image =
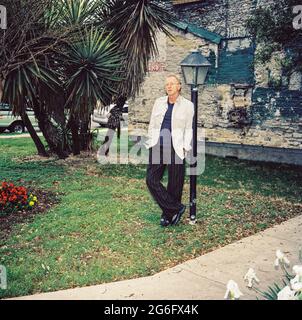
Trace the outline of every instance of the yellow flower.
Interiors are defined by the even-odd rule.
[[[29,204],[29,206],[32,206],[30,207],[34,206],[35,202],[34,204],[34,201],[30,201]]]
[[[37,197],[35,195],[32,200],[35,202],[37,201]]]

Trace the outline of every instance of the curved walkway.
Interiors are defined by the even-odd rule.
[[[295,264],[299,264],[299,250],[302,246],[302,215],[271,228],[236,242],[167,270],[153,276],[81,288],[77,288],[23,297],[15,298],[25,300],[87,300],[192,300],[223,300],[226,289],[226,283],[231,279],[237,282],[243,294],[240,300],[256,300],[257,294],[253,291],[249,290],[246,286],[243,278],[249,268],[253,267],[260,281],[259,288],[264,290],[275,282],[281,284],[282,271],[274,269],[275,252],[278,248],[285,253],[291,263],[291,267]]]

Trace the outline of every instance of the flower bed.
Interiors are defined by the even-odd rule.
[[[40,214],[48,211],[51,207],[59,202],[59,193],[55,193],[51,191],[46,191],[38,189],[33,189],[32,187],[16,186],[13,183],[3,182],[0,185],[0,240],[7,238],[13,226],[19,223],[22,223],[37,214]]]
[[[9,183],[5,181],[1,183],[0,190],[0,215],[4,215],[9,214],[16,212],[20,210],[30,210],[34,207],[38,200],[36,196],[29,192],[26,187],[20,186],[15,186],[13,183]]]

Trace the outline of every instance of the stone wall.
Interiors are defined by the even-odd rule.
[[[200,48],[205,56],[209,55],[211,51],[217,51],[217,45],[204,40],[189,34],[184,34],[183,32],[172,29],[174,39],[170,39],[161,33],[158,36],[158,47],[161,48],[158,57],[150,62],[149,68],[149,72],[143,85],[140,94],[136,99],[129,102],[129,109],[130,129],[139,128],[146,128],[149,121],[153,105],[156,98],[165,95],[164,85],[166,76],[172,73],[175,73],[181,76],[181,69],[179,64],[187,55],[189,51],[195,48]],[[190,99],[190,89],[185,85],[183,85],[182,93],[186,98]]]
[[[176,16],[183,21],[186,21],[199,26],[228,38],[233,37],[239,37],[246,36],[245,24],[253,8],[255,8],[257,1],[255,0],[206,0],[195,3],[173,6],[172,1],[166,0],[165,1],[161,1],[166,8],[175,12]]]
[[[273,59],[266,65],[253,65],[254,48],[250,39],[242,36],[247,33],[242,27],[255,4],[254,0],[234,1],[213,0],[201,2],[201,4],[180,5],[176,7],[176,13],[182,16],[186,21],[204,26],[211,31],[230,36],[237,34],[238,38],[224,39],[219,46],[194,35],[182,32],[173,28],[174,41],[162,34],[158,35],[159,56],[150,63],[150,71],[147,76],[140,95],[134,101],[130,101],[129,115],[130,123],[130,134],[145,135],[147,129],[153,105],[156,98],[165,94],[164,89],[165,77],[172,72],[181,75],[180,63],[187,55],[191,49],[199,48],[212,64],[211,72],[208,79],[208,83],[199,93],[198,126],[206,128],[206,139],[210,142],[228,143],[283,148],[302,149],[302,111],[301,88],[302,77],[300,73],[293,74],[287,81],[287,85],[279,88],[271,87],[271,79],[279,79],[284,82],[278,59]],[[188,87],[183,85],[182,94],[190,100],[190,92]],[[218,69],[214,67],[219,49]],[[282,52],[276,56],[282,59]],[[190,10],[195,10],[190,15]]]
[[[253,136],[259,145],[263,139],[263,144],[271,146],[302,149],[302,74],[299,72],[295,72],[290,75],[284,75],[282,71],[281,62],[285,57],[284,52],[275,52],[272,58],[264,64],[255,63],[255,87],[253,91],[252,105],[250,109],[253,117]],[[258,6],[269,6],[275,2],[271,0],[258,0]],[[255,54],[261,46],[257,45]]]

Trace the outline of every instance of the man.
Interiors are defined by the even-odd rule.
[[[181,96],[181,81],[177,75],[169,75],[166,79],[165,87],[167,96],[156,99],[151,116],[148,133],[148,139],[146,145],[149,150],[149,162],[147,172],[146,183],[150,192],[157,203],[162,210],[160,225],[164,227],[178,224],[186,208],[181,202],[184,182],[185,170],[185,166],[184,159],[188,152],[192,149],[191,144],[193,132],[192,125],[194,113],[194,108],[193,103]],[[168,172],[168,184],[166,189],[161,182],[166,167]]]

